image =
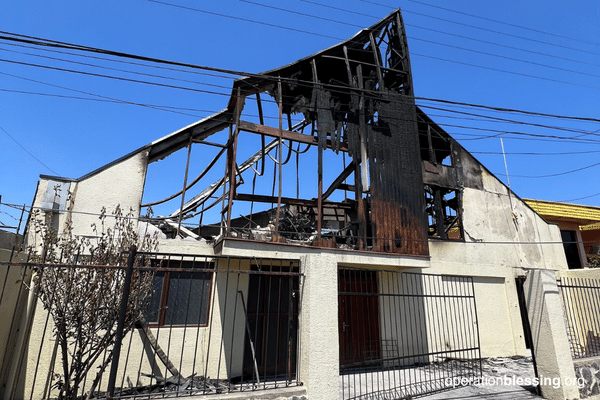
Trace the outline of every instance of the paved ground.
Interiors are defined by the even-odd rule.
[[[461,387],[454,389],[423,397],[421,399],[429,400],[450,399],[492,399],[501,400],[524,399],[542,399],[542,397],[535,394],[535,388],[530,386],[514,384],[520,377],[524,384],[526,379],[533,379],[535,376],[533,366],[530,359],[526,358],[494,358],[496,359],[485,359],[482,366],[483,372],[482,382],[474,385]]]

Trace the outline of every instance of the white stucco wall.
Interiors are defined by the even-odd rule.
[[[544,269],[564,271],[567,267],[558,227],[548,224],[518,198],[511,195],[506,187],[493,176],[483,171],[482,179],[483,189],[465,188],[462,193],[464,241],[429,241],[430,258],[309,248],[305,247],[230,240],[216,248],[202,241],[178,240],[160,240],[159,251],[167,253],[180,253],[211,256],[216,253],[226,256],[273,259],[299,260],[305,278],[301,290],[299,374],[310,399],[329,399],[337,397],[339,376],[337,274],[340,266],[398,270],[473,277],[482,357],[527,355],[514,279],[529,269]],[[191,354],[185,350],[191,344],[189,335],[183,341],[183,332],[190,332],[201,341],[196,357],[218,366],[211,373],[224,377],[237,375],[241,369],[244,356],[240,354],[244,336],[244,321],[238,318],[234,322],[222,309],[227,291],[227,306],[236,303],[237,289],[247,293],[248,280],[240,279],[239,286],[223,282],[217,277],[213,295],[219,296],[209,324],[213,328],[211,338],[207,337],[208,327],[195,328],[194,332],[175,329],[168,334],[160,333],[159,341],[172,353],[174,363],[188,369]],[[138,153],[87,178],[70,184],[75,200],[71,215],[75,234],[92,235],[90,224],[99,222],[97,215],[104,206],[109,214],[119,203],[125,213],[131,208],[138,214],[143,191],[147,159],[146,154]],[[41,180],[34,206],[40,206],[48,181]],[[428,337],[429,344],[444,342],[438,337]],[[139,347],[139,338],[132,337],[133,346]],[[229,346],[221,345],[222,332],[224,336],[223,343],[234,343]],[[62,225],[68,213],[59,216]],[[208,349],[209,343],[212,351],[203,353],[204,348]],[[219,364],[218,359],[230,361]]]
[[[99,215],[104,207],[106,211],[105,230],[115,224],[112,214],[118,205],[125,216],[131,210],[133,216],[138,217],[145,182],[147,162],[147,152],[139,152],[117,163],[110,165],[94,174],[79,180],[67,181],[45,177],[40,179],[33,203],[33,210],[40,210],[39,218],[44,218],[48,223],[52,221],[59,234],[63,233],[67,219],[72,222],[74,236],[96,236],[91,226],[95,224],[99,233],[102,228]],[[59,182],[64,184],[60,196],[61,205],[60,209],[53,212],[45,206],[48,202],[49,193],[53,193],[53,185]],[[27,244],[37,248],[41,245],[40,240],[33,229],[28,229]],[[72,198],[71,202],[67,201],[68,194],[66,190],[70,191]],[[68,207],[72,205],[69,213]],[[29,227],[33,226],[32,220]]]
[[[119,204],[125,215],[131,209],[134,216],[139,216],[146,174],[147,156],[146,152],[140,152],[98,173],[76,183],[71,190],[74,194],[75,201],[72,210],[73,235],[94,235],[90,225],[95,224],[100,228],[98,215],[105,206],[108,217],[105,222],[109,227],[114,220],[109,216]]]

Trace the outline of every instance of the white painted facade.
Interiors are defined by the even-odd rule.
[[[567,271],[558,228],[545,222],[492,175],[483,172],[483,190],[467,188],[463,191],[463,225],[466,237],[464,241],[429,240],[430,257],[413,257],[255,242],[239,240],[226,240],[216,247],[201,241],[161,239],[159,251],[198,255],[214,255],[299,260],[304,279],[302,289],[302,305],[299,324],[301,344],[299,356],[299,375],[309,399],[329,399],[337,397],[339,368],[337,282],[339,265],[473,277],[482,357],[527,356],[514,278],[532,269]],[[77,235],[94,236],[90,226],[98,219],[88,211],[119,206],[138,210],[142,198],[147,159],[146,151],[140,151],[83,179],[70,182],[70,190],[73,194],[72,213],[62,209],[58,214],[61,227],[69,218]],[[210,340],[214,350],[224,336],[226,343],[234,343],[234,348],[222,348],[224,359],[236,361],[232,365],[222,364],[220,375],[236,374],[241,365],[240,358],[231,356],[241,351],[235,347],[243,342],[244,325],[242,320],[236,322],[236,338],[231,338],[231,332],[220,332],[222,316],[218,308],[211,313],[209,324],[213,324],[213,339],[206,337],[207,328],[195,328],[196,332],[186,331],[186,341],[199,340],[197,359],[201,361]],[[37,357],[42,344],[42,361],[38,366],[44,375],[52,358],[51,334],[40,332],[46,321],[36,317],[31,330],[20,384],[14,388],[25,390],[32,383],[34,370],[30,365]],[[173,354],[180,354],[179,348],[183,345],[183,330],[174,328],[169,335],[162,333],[158,341]],[[42,178],[33,205],[40,208],[51,178]],[[218,278],[213,288],[216,294],[225,291],[225,283]],[[185,366],[194,357],[186,352],[187,360],[173,359],[174,364]],[[132,336],[132,346],[143,346],[135,332]],[[239,290],[247,291],[247,279],[239,282]],[[38,241],[30,230],[28,240],[31,245]],[[136,371],[139,360],[129,364]],[[44,344],[35,340],[44,336]]]

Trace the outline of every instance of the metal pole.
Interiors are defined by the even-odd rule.
[[[107,390],[107,398],[112,399],[114,395],[116,377],[120,355],[121,345],[126,316],[127,306],[129,300],[130,288],[132,278],[134,262],[137,252],[136,246],[132,245],[130,249],[126,272],[123,290],[123,294],[121,299],[119,315],[117,326],[115,342],[113,350],[112,361]]]

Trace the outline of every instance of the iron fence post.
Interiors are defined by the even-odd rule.
[[[130,248],[122,296],[120,306],[115,342],[113,350],[112,361],[107,390],[107,398],[112,399],[114,395],[115,385],[119,359],[120,357],[121,344],[123,337],[123,333],[126,316],[127,306],[129,298],[134,263],[137,252],[136,246],[132,245]]]

